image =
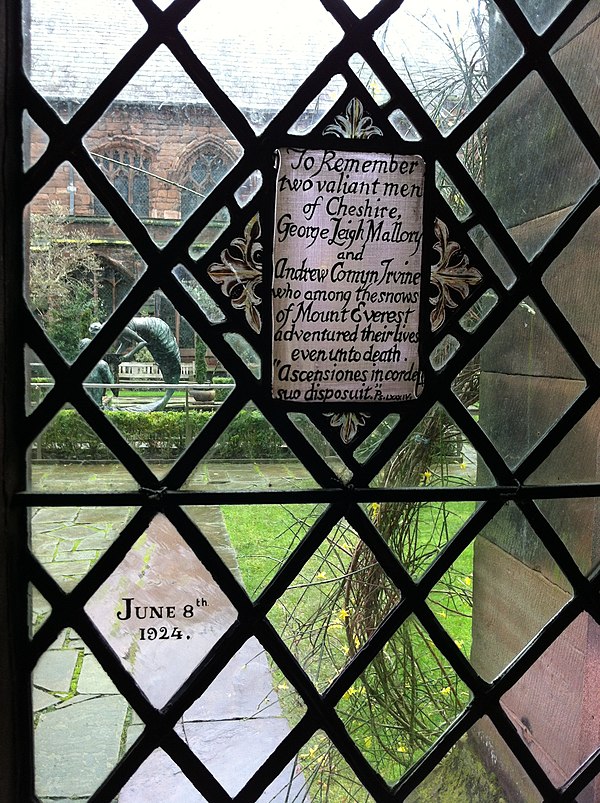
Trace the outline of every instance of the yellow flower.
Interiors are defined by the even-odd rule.
[[[343,695],[343,699],[350,699],[353,695],[358,693],[358,690],[353,686],[351,686]]]
[[[467,468],[467,464],[463,461],[459,466],[461,470],[466,470]]]
[[[441,610],[438,613],[438,615],[442,618],[447,618],[447,615],[445,611]]]
[[[449,695],[451,692],[451,688],[447,686],[441,690],[441,694],[445,696]]]
[[[467,577],[464,577],[463,581],[466,586],[469,587],[472,585],[472,578],[469,576],[465,576]]]
[[[279,683],[277,688],[280,690],[287,690],[289,687],[287,683],[286,682],[283,682]]]
[[[355,635],[354,638],[354,644],[356,648],[359,648],[360,646],[360,641],[358,637],[358,636]]]
[[[326,573],[322,572],[320,572],[316,575],[316,579],[319,580],[325,580],[327,577]]]
[[[432,477],[433,476],[431,471],[427,470],[423,472],[422,477],[425,483],[427,483]]]
[[[397,748],[400,753],[406,753],[408,752],[408,748],[403,744],[402,743],[398,745],[398,748]]]
[[[464,641],[462,640],[455,640],[455,644],[460,648],[458,649],[463,649],[464,645]]]
[[[341,621],[345,622],[350,616],[350,612],[344,608],[343,608],[338,612],[338,617]]]
[[[364,745],[366,748],[370,748],[372,744],[372,737],[370,736],[366,736],[364,740]]]

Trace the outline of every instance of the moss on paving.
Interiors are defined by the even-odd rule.
[[[407,803],[509,803],[495,776],[488,770],[472,748],[467,742],[460,742],[413,794],[407,798]]]

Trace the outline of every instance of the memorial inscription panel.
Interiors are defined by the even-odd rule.
[[[274,399],[295,402],[347,402],[408,401],[417,398],[423,386],[419,357],[421,306],[425,162],[417,155],[286,148],[279,151],[274,226],[272,301],[273,308],[272,389]]]

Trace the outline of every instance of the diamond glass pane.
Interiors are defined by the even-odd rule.
[[[481,372],[478,405],[471,408],[471,412],[510,467],[514,468],[539,441],[583,390],[584,384],[581,375],[540,312],[527,298],[520,303],[487,343],[480,355],[469,365],[474,371],[479,363]],[[453,387],[458,390],[459,384],[455,381]]]
[[[137,485],[134,477],[109,448],[84,418],[74,409],[64,407],[58,411],[45,428],[33,440],[28,455],[31,471],[29,478],[29,489],[46,493],[60,493],[71,492],[75,489],[81,492],[132,490]]]
[[[46,507],[33,509],[31,513],[31,552],[63,590],[70,591],[82,579],[117,538],[132,516],[134,510],[124,507],[105,508],[89,507],[63,507],[59,508]]]
[[[486,680],[491,681],[501,673],[540,631],[572,598],[572,588],[554,560],[522,513],[513,503],[508,503],[489,523],[475,541],[473,569],[473,620],[471,660],[478,673]],[[503,586],[510,583],[510,594],[506,594]]]
[[[377,487],[395,488],[412,487],[437,487],[475,485],[486,481],[481,476],[485,460],[475,449],[458,424],[441,405],[437,404],[427,414],[416,427],[404,440],[400,447],[371,484]],[[461,401],[476,414],[476,404],[478,400],[478,366],[467,366],[455,382]]]
[[[176,232],[181,223],[199,207],[240,159],[242,148],[207,99],[166,46],[161,45],[128,83],[84,139],[87,148],[107,177],[145,224],[153,239],[162,245]],[[214,230],[216,238],[225,220],[222,211],[212,222],[201,241],[212,243],[209,233]],[[150,143],[145,132],[149,129],[166,133],[157,140],[155,136]]]
[[[405,0],[401,7],[375,32],[374,39],[419,102],[442,133],[447,134],[472,110],[521,54],[521,48],[514,34],[505,22],[495,3],[463,2],[445,6],[412,0]],[[512,61],[507,60],[502,64],[493,61],[488,46],[500,26],[512,52]],[[474,151],[473,165],[480,164],[481,150]]]
[[[600,219],[600,215],[597,211],[588,219],[568,245],[550,266],[544,275],[543,282],[546,287],[579,336],[595,362],[600,363],[600,340],[598,328],[595,324],[596,312],[594,304],[595,288],[598,277],[598,263],[595,257],[595,248],[594,235]]]
[[[538,73],[531,73],[490,116],[484,126],[465,143],[459,154],[468,172],[488,197],[504,224],[509,227],[517,227],[522,251],[529,257],[553,234],[561,219],[561,211],[577,202],[598,177],[598,167],[579,139]],[[484,177],[479,170],[477,161],[473,161],[473,153],[478,149],[478,138],[483,136],[487,139],[487,165]],[[545,233],[540,238],[540,229]]]
[[[446,729],[468,704],[470,697],[469,690],[460,680],[445,657],[436,648],[427,631],[415,617],[411,617],[400,628],[357,680],[345,692],[336,709],[352,738],[370,764],[390,783],[397,781],[424,753]]]
[[[203,0],[185,19],[179,27],[193,49],[257,132],[264,129],[323,56],[339,41],[341,30],[317,0],[309,0],[303,4],[303,14],[295,14],[290,4],[283,5],[276,0],[259,0],[250,4],[224,3],[220,0]],[[261,40],[277,41],[277,47],[262,52],[260,60],[254,57],[246,43]],[[311,42],[309,57],[304,46],[306,40]]]
[[[598,87],[586,67],[586,59],[581,57],[583,52],[589,48],[594,48],[598,35],[598,21],[597,12],[593,3],[588,3],[582,12],[552,49],[552,57],[556,65],[563,74],[592,123],[598,128],[600,121],[598,113]],[[550,5],[564,5],[563,0],[554,0]]]
[[[163,706],[237,618],[237,612],[210,572],[166,517],[159,515],[153,519],[147,530],[135,543],[119,566],[86,605],[87,613],[118,655],[122,663],[154,705]]]
[[[121,741],[127,734],[128,705],[94,657],[73,631],[63,631],[54,645],[42,655],[33,672],[33,682],[36,693],[38,711],[34,733],[36,768],[36,792],[40,800],[47,801],[67,798],[84,799],[92,795],[119,759]],[[80,772],[81,757],[85,755],[86,771]]]
[[[24,33],[31,51],[29,73],[32,83],[63,119],[69,119],[145,31],[147,27],[143,18],[133,3],[124,3],[119,0],[100,0],[94,3],[81,3],[74,7],[68,0],[31,0],[31,28],[25,27]],[[90,41],[94,41],[94,48],[90,47]]]
[[[343,519],[329,534],[280,597],[268,615],[270,621],[318,688],[322,690],[331,683],[351,658],[364,646],[388,613],[400,601],[399,591],[382,569],[371,551]]]
[[[236,563],[236,576],[252,598],[258,597],[303,539],[324,509],[324,506],[308,505],[257,505],[249,506],[225,505],[221,507],[225,528],[231,542],[233,556]],[[241,487],[249,489],[261,486],[260,468],[250,464],[239,476]],[[196,515],[194,507],[185,509],[194,520]]]
[[[598,643],[600,628],[589,614],[582,614],[563,631],[549,648],[501,699],[501,703],[510,718],[516,725],[521,737],[556,786],[562,785],[599,746],[600,738],[595,713],[588,703],[595,694],[595,671],[587,663],[591,659],[589,645]],[[564,719],[559,712],[569,709],[570,716]]]

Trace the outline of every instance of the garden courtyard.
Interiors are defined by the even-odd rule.
[[[86,605],[86,610],[153,704],[161,708],[237,616],[234,607],[168,519],[158,514],[118,567]],[[140,734],[144,726],[76,632],[66,628],[41,658],[33,674],[37,794],[43,803],[86,801]],[[235,795],[281,741],[298,718],[298,701],[257,640],[251,637],[202,696],[186,712],[175,729],[230,794]],[[184,508],[237,578],[255,598],[321,511],[312,506],[263,506],[262,519],[253,508],[223,507],[208,505]],[[132,508],[48,507],[34,510],[32,518],[32,551],[62,589],[71,591],[115,539],[136,511]],[[318,688],[323,689],[348,658],[347,621],[352,609],[325,610],[329,598],[322,595],[343,572],[352,534],[346,531],[309,562],[307,574],[287,591],[268,618],[295,651],[292,623],[310,614],[313,623],[327,617],[327,657],[297,653]],[[239,463],[215,461],[200,465],[186,487],[191,490],[256,490],[307,487],[311,476],[296,460]],[[145,761],[119,794],[118,803],[188,802],[205,800],[164,752],[158,749]],[[116,490],[131,490],[131,479],[115,464],[65,464],[33,462],[31,487],[44,492]],[[309,788],[322,734],[265,790],[260,802],[358,799],[335,796],[316,797]],[[190,611],[190,618],[154,621],[146,620],[155,605]],[[36,589],[32,591],[33,629],[41,626],[51,607]],[[456,681],[445,678],[437,694],[467,704]],[[347,723],[355,739],[369,749],[371,738],[360,724]],[[465,483],[473,480],[474,463],[454,467]],[[344,697],[350,709],[364,690],[357,682]],[[460,568],[461,577],[470,584],[468,557]],[[457,637],[470,629],[470,619],[466,619]],[[152,465],[159,476],[168,466]],[[362,637],[357,630],[356,647]]]

